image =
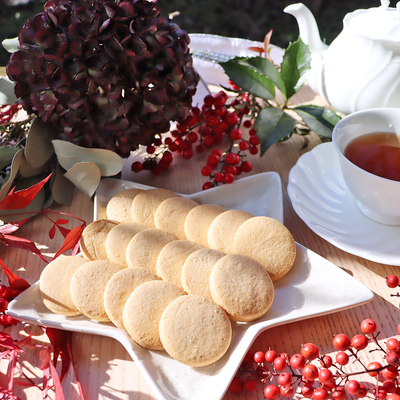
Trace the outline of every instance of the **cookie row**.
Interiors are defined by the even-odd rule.
[[[228,254],[243,254],[255,259],[267,270],[273,281],[279,279],[288,273],[293,265],[296,255],[296,246],[293,237],[288,229],[277,220],[265,217],[257,217],[247,212],[239,210],[227,210],[223,207],[211,204],[200,204],[190,199],[178,196],[174,192],[164,189],[152,189],[148,190],[134,189],[127,189],[112,198],[107,205],[106,211],[107,219],[122,222],[132,221],[141,223],[150,228],[160,228],[173,234],[179,239],[184,239],[199,243],[203,246],[222,251]]]

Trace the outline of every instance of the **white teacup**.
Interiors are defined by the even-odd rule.
[[[362,135],[375,132],[393,132],[400,137],[400,109],[396,108],[380,108],[356,112],[345,117],[334,127],[332,138],[334,146],[338,153],[342,172],[345,182],[349,190],[355,198],[359,210],[366,216],[372,220],[387,225],[400,225],[400,182],[380,177],[364,170],[360,168],[347,159],[344,155],[345,150],[350,141]]]

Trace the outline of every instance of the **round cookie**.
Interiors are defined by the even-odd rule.
[[[152,280],[158,280],[159,278],[147,269],[139,268],[125,268],[114,275],[107,284],[104,295],[104,304],[106,312],[111,321],[120,329],[125,330],[123,323],[123,309],[128,298],[133,291],[140,285],[145,282]]]
[[[137,188],[133,188],[131,189],[127,189],[120,192],[111,198],[106,207],[106,215],[107,219],[116,221],[121,222],[127,222],[132,221],[131,209],[133,200],[139,193],[144,190]]]
[[[223,257],[215,264],[210,276],[210,289],[214,302],[224,309],[231,319],[236,321],[247,322],[257,319],[264,315],[272,305],[274,297],[274,286],[269,275],[263,267],[255,260],[246,256],[238,254],[231,254]]]
[[[234,240],[237,229],[246,221],[254,216],[253,214],[240,210],[228,210],[217,216],[212,222],[208,231],[207,238],[209,246],[214,249],[219,250],[227,254],[234,253]]]
[[[104,293],[107,284],[111,277],[125,267],[106,261],[99,261],[86,262],[75,272],[71,280],[70,290],[73,302],[80,312],[89,318],[103,322],[109,322],[110,320],[105,310],[104,303]]]
[[[293,266],[296,256],[296,245],[293,237],[289,230],[280,222],[272,218],[259,216],[252,218],[244,222],[239,228],[236,233],[234,243],[234,249],[236,253],[243,254],[255,259],[265,268],[270,275],[272,280],[274,281],[286,275]]]
[[[196,295],[208,298],[208,299],[212,300],[212,298],[209,286],[209,279],[212,270],[217,261],[226,255],[225,253],[214,249],[203,248],[189,255],[184,264],[181,274],[181,284],[184,290],[190,295]]]
[[[67,316],[73,316],[80,315],[81,313],[72,301],[70,290],[70,282],[75,271],[88,261],[82,257],[60,255],[60,256],[48,264],[41,273],[39,285],[43,302],[48,309],[55,313]]]
[[[179,297],[170,303],[163,312],[160,322],[160,336],[162,344],[169,355],[173,358],[187,365],[194,367],[203,367],[214,363],[222,357],[226,352],[230,345],[232,337],[232,330],[230,321],[225,312],[210,300],[199,296],[189,295]]]
[[[159,189],[153,189],[145,190],[139,194],[135,197],[132,203],[131,212],[135,221],[142,223],[146,225],[151,228],[155,228],[154,216],[160,204],[166,199],[172,197],[178,197],[178,195],[170,190],[158,188]]]
[[[108,234],[106,238],[105,244],[105,248],[108,260],[117,264],[127,267],[126,258],[126,250],[128,245],[130,241],[136,234],[145,229],[147,229],[147,226],[136,222],[123,222],[113,227]]]
[[[200,204],[188,198],[182,197],[172,197],[163,201],[158,207],[154,217],[155,225],[158,228],[166,230],[175,234],[181,241],[186,239],[184,228],[185,221],[188,214],[193,208]]]
[[[159,323],[163,312],[168,305],[170,303],[178,297],[185,294],[182,289],[170,283],[159,280],[155,280],[144,283],[136,288],[129,297],[123,309],[123,323],[128,333],[134,341],[143,347],[156,350],[163,350],[163,346],[160,338],[159,329]]]
[[[177,237],[171,233],[157,228],[149,228],[138,233],[132,238],[127,247],[126,252],[126,262],[129,267],[139,267],[147,269],[156,274],[156,265],[158,256],[165,245],[177,239]]]
[[[86,226],[82,233],[80,240],[80,246],[83,257],[90,261],[99,260],[107,260],[107,256],[105,248],[105,242],[108,234],[112,228],[116,226],[118,222],[101,219],[96,221],[95,221]]]
[[[185,221],[184,228],[185,234],[187,239],[195,242],[199,243],[205,247],[209,247],[207,238],[208,230],[211,224],[216,217],[220,214],[227,210],[224,207],[212,204],[203,204],[194,208],[189,212]]]
[[[159,254],[156,265],[156,274],[165,281],[175,284],[177,286],[182,288],[181,277],[181,272],[186,259],[191,254],[197,250],[204,248],[200,244],[186,240],[175,240],[165,245]]]

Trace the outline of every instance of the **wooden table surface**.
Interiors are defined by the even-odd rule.
[[[252,349],[266,351],[270,346],[279,352],[298,353],[302,344],[308,342],[316,343],[323,354],[335,354],[331,339],[335,334],[343,332],[351,337],[359,332],[359,324],[364,319],[370,317],[376,320],[379,326],[381,343],[396,333],[396,326],[400,321],[399,298],[390,296],[391,291],[386,287],[385,279],[388,274],[400,272],[397,267],[371,262],[340,250],[312,232],[294,211],[287,193],[288,174],[300,156],[320,143],[317,137],[311,136],[307,147],[303,148],[303,138],[297,136],[286,142],[275,145],[261,158],[253,155],[252,160],[254,167],[251,175],[271,170],[278,172],[282,181],[284,214],[285,224],[292,233],[296,241],[322,256],[344,270],[363,283],[374,292],[375,296],[371,303],[328,315],[291,323],[270,329],[260,334],[253,344]],[[73,333],[73,351],[86,399],[155,399],[154,395],[143,377],[123,347],[113,339],[87,334]],[[157,177],[145,172],[135,175],[125,174],[138,182],[187,194],[200,191],[204,180],[200,173],[200,168],[206,161],[195,158],[189,161],[181,160],[173,165],[167,174]],[[7,248],[1,242],[0,247],[0,257],[11,270],[32,284],[37,281],[46,264],[37,257],[24,250]],[[51,225],[44,217],[35,217],[21,228],[18,235],[35,241],[49,258],[58,248],[63,239],[59,236],[50,241],[48,234]],[[77,190],[70,207],[53,206],[52,209],[68,212],[90,222],[93,217],[93,201]],[[23,337],[32,332],[36,343],[48,343],[47,338],[38,327],[21,323],[16,326],[3,329],[14,337]],[[33,377],[37,374],[41,376],[38,358],[38,350],[30,350],[24,355],[26,371]],[[62,385],[67,400],[75,400],[79,398],[71,370]],[[251,393],[243,392],[240,396],[227,392],[224,399],[263,399],[262,388],[259,384],[259,390]],[[16,392],[22,399],[37,400],[41,399],[41,392],[35,388],[21,388]],[[322,103],[306,86],[297,96],[297,102]],[[7,363],[0,360],[0,387],[7,381]],[[375,353],[371,353],[364,351],[362,357],[365,362],[373,359]],[[351,364],[346,369],[357,370],[358,364]],[[4,274],[0,273],[1,282],[7,282]],[[41,379],[35,378],[38,383]]]

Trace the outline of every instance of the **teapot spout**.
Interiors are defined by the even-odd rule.
[[[300,39],[307,45],[311,53],[311,70],[308,79],[308,83],[312,90],[322,96],[328,102],[323,78],[324,76],[324,54],[328,47],[321,39],[316,21],[310,10],[303,3],[298,3],[287,6],[283,11],[292,15],[296,18],[299,28]]]
[[[301,3],[297,3],[287,6],[284,10],[284,12],[293,15],[296,19],[299,26],[299,30],[300,36],[303,42],[308,45],[311,52],[320,51],[324,51],[329,47],[323,43],[320,37],[319,30],[315,19],[313,15],[309,9],[305,5]]]

